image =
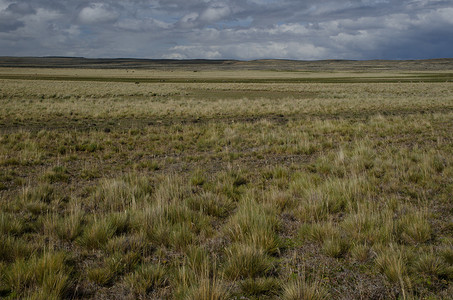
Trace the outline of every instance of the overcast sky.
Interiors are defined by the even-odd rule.
[[[453,57],[453,0],[259,0],[132,0],[128,1],[26,0],[20,1],[0,0],[0,56],[72,56],[95,57],[170,58],[244,59],[279,58],[307,60],[326,59],[409,59]]]

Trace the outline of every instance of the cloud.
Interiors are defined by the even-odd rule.
[[[190,12],[183,15],[178,21],[177,25],[182,28],[202,28],[207,25],[212,24],[225,19],[232,13],[232,9],[228,5],[221,3],[211,3],[205,7],[201,7],[195,11]]]
[[[29,3],[15,3],[17,2],[10,3],[2,1],[0,4],[0,32],[11,32],[16,30],[24,26],[26,24],[20,19],[24,16],[37,13],[36,12]]]
[[[216,4],[205,9],[200,16],[200,20],[206,22],[214,22],[220,20],[225,17],[229,15],[231,11],[229,7],[224,4]]]
[[[453,45],[453,2],[445,0],[259,0],[136,0],[123,2],[111,0],[62,1],[52,0],[0,0],[0,55],[63,55],[70,53],[77,56],[99,57],[198,58],[226,58],[247,59],[270,58],[313,59],[367,59],[428,58],[450,56]]]
[[[196,26],[199,18],[199,14],[195,12],[192,12],[182,16],[178,23],[180,27],[187,28],[191,28]]]
[[[15,14],[25,15],[28,14],[33,14],[36,12],[33,8],[29,3],[25,3],[21,2],[22,3],[12,3],[8,6],[6,10]]]
[[[193,46],[176,46],[170,49],[171,53],[163,55],[163,58],[170,59],[184,59],[196,57],[200,57],[208,59],[217,59],[222,58],[221,52],[215,47]]]
[[[24,26],[24,22],[17,20],[17,18],[11,15],[6,14],[4,13],[0,13],[0,32],[9,32],[14,31],[19,28]]]
[[[113,10],[109,5],[102,3],[92,3],[82,9],[79,13],[78,18],[81,23],[85,24],[108,23],[114,22],[119,18],[119,13]]]
[[[247,60],[258,58],[287,58],[304,57],[304,59],[322,59],[326,53],[326,49],[302,42],[267,42],[265,43],[249,42],[228,45],[204,46],[205,45],[189,46],[176,46],[170,49],[170,53],[163,56],[165,58],[179,59],[198,58],[216,59],[225,58],[231,58]]]
[[[124,19],[117,22],[115,26],[115,27],[119,29],[124,30],[139,32],[163,29],[167,29],[171,28],[172,24],[150,18],[149,19],[139,20],[138,19],[128,18],[129,19]]]

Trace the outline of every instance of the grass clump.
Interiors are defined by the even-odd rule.
[[[13,262],[21,258],[28,257],[36,249],[24,240],[13,236],[5,235],[0,235],[0,261],[7,262]]]
[[[365,262],[369,259],[371,255],[370,250],[368,245],[364,244],[356,243],[355,245],[354,243],[350,251],[351,257],[357,261],[361,262]]]
[[[339,258],[346,254],[350,246],[348,241],[343,238],[344,237],[338,236],[332,236],[331,238],[325,239],[322,245],[322,249],[323,253],[327,255],[335,258]]]
[[[299,299],[308,300],[320,300],[329,298],[329,293],[325,286],[318,280],[309,280],[304,276],[300,276],[294,279],[291,279],[285,283],[282,287],[283,291],[281,298],[287,300],[301,300]]]
[[[281,287],[279,280],[273,277],[264,277],[262,278],[248,278],[240,282],[240,286],[241,294],[248,296],[260,297],[261,296],[269,296],[278,295]]]
[[[106,243],[105,250],[109,253],[114,253],[118,252],[124,254],[130,252],[135,253],[139,253],[140,255],[147,256],[154,250],[153,246],[147,243],[146,239],[142,233],[128,233],[130,234],[125,234],[113,237]]]
[[[5,277],[7,285],[10,289],[12,295],[19,297],[34,295],[32,297],[52,299],[58,298],[62,298],[68,290],[71,284],[71,269],[66,262],[66,255],[61,252],[47,252],[40,256],[33,256],[26,260],[22,258],[15,261],[6,272]]]
[[[350,237],[343,232],[331,221],[328,222],[306,223],[301,226],[299,230],[299,238],[303,241],[309,240],[317,242],[321,244],[322,252],[326,255],[336,258],[342,257],[347,253],[351,246]]]
[[[69,173],[66,167],[64,166],[58,165],[60,166],[56,166],[51,169],[47,170],[43,175],[43,180],[51,184],[59,182],[68,182],[69,178]]]
[[[180,251],[185,249],[197,239],[195,233],[199,234],[208,230],[210,226],[205,217],[188,209],[186,206],[179,206],[172,204],[165,207],[157,207],[149,211],[145,212],[144,228],[145,234],[149,241],[158,246],[164,245],[163,246],[175,249]]]
[[[124,254],[118,252],[113,254],[105,259],[102,266],[89,269],[87,273],[89,280],[101,286],[110,286],[119,278],[117,277],[121,275],[128,271],[132,270],[136,266],[140,259],[139,255],[137,253],[131,252]]]
[[[397,224],[400,237],[402,241],[408,244],[418,244],[427,242],[431,237],[431,227],[427,219],[426,211],[416,211],[407,214],[402,217]]]
[[[173,282],[175,289],[175,298],[188,299],[230,299],[230,292],[225,281],[217,268],[218,258],[203,248],[198,246],[191,246],[186,251],[185,257],[182,266],[177,267]]]
[[[99,249],[103,248],[110,239],[115,235],[116,229],[113,224],[104,219],[95,218],[91,223],[87,224],[81,236],[77,240],[78,244],[79,244],[87,249]]]
[[[280,223],[276,217],[276,211],[273,207],[265,206],[256,202],[254,199],[246,197],[239,204],[239,206],[236,212],[230,219],[225,229],[228,236],[235,242],[239,242],[249,244],[270,254],[275,254],[279,252],[281,246],[281,242],[276,232]]]
[[[187,185],[182,182],[178,179],[170,177],[165,177],[163,181],[157,188],[153,198],[152,205],[147,206],[140,217],[140,229],[151,243],[156,246],[164,246],[179,251],[183,251],[193,244],[202,239],[212,235],[212,225],[210,222],[210,217],[203,213],[203,211],[197,211],[190,208],[192,204],[189,199],[190,191]]]
[[[85,214],[82,210],[80,206],[76,204],[76,205],[72,207],[68,215],[62,217],[57,220],[55,227],[55,231],[59,238],[63,240],[69,241],[73,241],[77,239],[81,235],[83,231],[84,219]]]
[[[107,286],[111,285],[114,281],[116,274],[114,271],[106,267],[99,267],[97,268],[89,269],[87,273],[87,276],[90,281],[98,285],[103,286]]]
[[[425,274],[429,276],[440,276],[445,273],[445,265],[440,258],[435,255],[435,254],[431,252],[432,253],[424,253],[418,256],[412,266],[415,271],[419,273]]]
[[[234,202],[233,202],[225,196],[220,194],[216,194],[209,192],[203,192],[195,196],[188,199],[188,207],[203,214],[219,218],[224,218],[228,216],[235,206]]]
[[[38,186],[34,188],[24,188],[21,196],[21,200],[26,203],[35,202],[42,202],[48,204],[52,202],[55,198],[55,191],[51,184],[44,184]]]
[[[226,262],[224,271],[227,278],[234,280],[241,278],[246,278],[250,277],[252,278],[265,276],[271,273],[275,267],[275,259],[267,255],[263,249],[257,248],[252,245],[246,244],[234,244],[226,250]]]
[[[153,189],[149,179],[144,176],[136,174],[129,174],[120,178],[112,179],[102,179],[93,196],[95,204],[101,208],[116,212],[139,208],[150,199]]]
[[[167,273],[165,269],[162,265],[158,264],[141,264],[134,272],[128,275],[123,279],[127,287],[137,295],[145,296],[152,291],[157,288],[163,287],[169,284],[169,279]]]
[[[375,260],[375,263],[378,268],[387,279],[390,282],[399,285],[403,295],[403,298],[406,298],[408,292],[411,291],[412,285],[411,281],[408,275],[407,262],[407,256],[403,249],[401,249],[396,246],[392,244],[390,246],[377,251],[377,256]]]
[[[12,214],[4,212],[0,212],[0,233],[7,235],[14,236],[18,236],[22,234],[26,231],[27,231],[27,227],[25,223],[24,225],[24,220],[17,218]]]
[[[442,247],[440,252],[442,257],[447,264],[451,266],[453,266],[453,244],[448,244]]]
[[[223,282],[214,278],[202,278],[198,283],[189,289],[187,294],[183,299],[189,299],[193,300],[197,299],[204,300],[223,300],[230,299],[230,295],[228,291]]]
[[[299,230],[299,235],[302,240],[310,240],[318,242],[322,242],[324,241],[340,235],[340,231],[331,220],[330,222],[320,223],[322,222],[314,223],[306,223],[301,226]]]

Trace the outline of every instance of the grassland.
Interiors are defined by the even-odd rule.
[[[43,299],[115,298],[236,299],[448,299],[453,293],[453,68],[439,71],[338,71],[322,72],[243,70],[140,70],[0,68],[0,297]]]

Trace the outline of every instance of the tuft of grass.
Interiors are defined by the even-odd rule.
[[[216,258],[211,258],[210,254],[205,248],[198,246],[189,246],[185,252],[185,257],[184,264],[188,269],[192,273],[196,275],[201,278],[202,277],[209,277],[213,273],[216,266]]]
[[[55,231],[59,238],[63,240],[69,241],[73,241],[79,237],[83,231],[83,226],[85,213],[82,210],[80,206],[76,204],[71,209],[68,215],[58,219],[58,220],[55,226]]]
[[[391,208],[389,206],[393,199],[387,201],[386,206],[382,208],[368,202],[358,204],[356,210],[345,217],[341,224],[343,231],[348,233],[350,239],[360,243],[371,245],[376,244],[382,244],[394,242],[396,234],[395,230],[396,226],[396,221],[394,218],[395,213],[397,213],[398,207]]]
[[[27,211],[33,215],[38,216],[50,210],[56,203],[51,204],[54,200],[58,199],[54,189],[51,185],[47,184],[43,184],[35,187],[24,186],[19,196],[17,201],[13,204],[15,210],[23,210]]]
[[[101,177],[101,175],[100,171],[96,168],[85,167],[81,172],[80,175],[81,178],[87,180],[91,180],[96,179]]]
[[[370,191],[370,183],[362,176],[354,176],[344,178],[328,178],[320,185],[314,188],[304,190],[303,201],[301,201],[297,210],[298,214],[297,214],[301,221],[310,222],[323,221],[329,218],[329,216],[346,212],[351,210],[356,207],[358,202],[362,201]]]
[[[350,247],[349,241],[347,240],[343,237],[338,235],[334,235],[329,238],[325,239],[322,245],[322,249],[323,253],[327,255],[335,258],[339,258],[345,255],[349,249]]]
[[[103,263],[103,266],[89,269],[87,274],[90,281],[102,286],[108,286],[113,284],[117,280],[119,276],[128,271],[134,269],[138,262],[140,258],[137,253],[131,252],[124,254],[117,252],[106,258]]]
[[[406,267],[406,257],[403,251],[393,245],[392,244],[389,248],[385,248],[380,250],[377,254],[375,262],[378,267],[387,278],[389,281],[398,283],[398,282],[402,281],[407,272]]]
[[[262,278],[248,278],[241,281],[239,285],[242,295],[259,297],[262,296],[268,296],[277,295],[281,288],[279,280],[273,277],[266,277]]]
[[[166,269],[162,265],[158,264],[141,264],[134,272],[128,275],[123,279],[126,285],[131,291],[137,295],[144,296],[149,293],[155,289],[163,287],[169,285],[169,280]]]
[[[183,250],[190,246],[194,241],[195,237],[193,233],[190,229],[189,227],[182,223],[172,225],[168,242],[170,246],[178,250]]]
[[[322,242],[335,236],[339,236],[340,234],[339,230],[332,221],[327,222],[306,223],[301,226],[299,230],[299,235],[302,240],[311,240],[319,242]]]
[[[43,180],[51,184],[58,182],[68,182],[69,180],[69,173],[66,167],[64,166],[58,165],[60,166],[56,166],[51,169],[47,170],[43,175]]]
[[[220,194],[216,194],[209,192],[203,192],[192,197],[188,199],[188,207],[191,209],[210,216],[220,218],[226,218],[235,207],[235,203],[225,196]]]
[[[365,262],[369,259],[371,254],[368,246],[364,244],[359,244],[355,243],[351,248],[350,253],[353,259],[354,259],[359,262]]]
[[[217,257],[213,257],[204,248],[193,246],[187,249],[185,258],[183,264],[176,269],[176,273],[174,277],[175,294],[174,295],[176,299],[230,299],[230,294],[227,285],[223,280],[223,277],[218,277],[217,264]]]
[[[107,225],[113,229],[114,229],[114,235],[128,234],[127,233],[132,229],[131,218],[131,214],[126,211],[124,212],[115,212],[111,213],[106,216],[106,222],[109,224]]]
[[[13,262],[21,258],[27,257],[31,255],[33,251],[35,251],[34,247],[21,238],[17,238],[13,236],[5,235],[0,235],[0,261],[7,262]]]
[[[264,195],[265,199],[264,200],[265,203],[269,205],[275,206],[279,211],[284,212],[288,212],[292,213],[294,209],[297,205],[297,198],[289,192],[287,190],[271,189],[269,192]]]
[[[183,299],[197,300],[195,299],[206,300],[223,300],[230,299],[230,295],[228,291],[223,282],[215,278],[202,278],[197,284],[190,288],[187,294]]]
[[[25,187],[22,191],[21,200],[26,203],[35,202],[42,202],[47,204],[51,203],[51,201],[55,199],[55,191],[51,184],[43,184],[33,188]]]
[[[112,238],[116,231],[116,228],[109,222],[104,219],[99,220],[96,218],[89,224],[87,224],[81,236],[77,240],[78,244],[88,249],[100,249],[104,247],[108,241]]]
[[[427,215],[425,211],[415,211],[407,214],[402,217],[397,224],[400,237],[403,242],[410,244],[419,244],[427,242],[431,238],[431,234],[432,230],[427,218]]]
[[[212,225],[210,222],[210,218],[201,212],[189,209],[189,201],[183,198],[183,194],[185,194],[185,187],[176,186],[170,184],[170,190],[164,191],[160,186],[157,190],[155,196],[156,198],[154,203],[146,208],[141,217],[143,222],[140,225],[144,233],[150,242],[157,246],[161,245],[172,248],[179,251],[183,251],[191,244],[196,241],[212,234]]]
[[[451,244],[443,247],[441,251],[441,255],[446,263],[450,265],[451,266],[453,266],[453,245]]]
[[[406,254],[403,250],[392,244],[390,246],[381,249],[377,251],[377,256],[375,260],[375,263],[378,268],[387,279],[389,281],[395,284],[399,284],[404,298],[406,298],[408,292],[410,292],[412,285],[411,281],[408,275],[407,264],[407,258]]]
[[[194,186],[202,186],[206,183],[205,172],[204,172],[201,170],[196,170],[192,175],[190,179],[191,184]]]
[[[13,236],[18,236],[24,233],[27,229],[27,227],[25,223],[24,225],[24,220],[15,217],[13,216],[15,215],[4,212],[0,212],[0,233],[3,234]]]
[[[417,273],[435,277],[444,275],[447,271],[447,265],[442,261],[440,257],[438,257],[432,252],[428,253],[423,253],[417,256],[415,260],[412,265],[413,270]]]
[[[88,270],[87,274],[87,278],[92,282],[98,285],[103,286],[108,286],[112,284],[116,275],[113,271],[106,267],[96,267],[98,268],[93,268]]]
[[[226,260],[224,272],[229,279],[235,280],[241,278],[246,278],[250,277],[252,278],[265,276],[271,273],[275,267],[275,261],[272,257],[268,256],[264,250],[248,244],[234,244],[226,250]]]
[[[225,228],[227,234],[233,241],[245,243],[249,244],[261,249],[267,253],[271,254],[275,254],[279,252],[281,246],[281,242],[276,232],[279,225],[279,221],[276,217],[277,213],[275,208],[263,205],[258,203],[252,198],[246,197],[239,204],[239,206],[235,214],[230,218],[228,223]]]
[[[304,276],[300,276],[287,282],[282,286],[283,292],[281,298],[287,300],[317,300],[328,299],[329,295],[328,291],[324,285],[318,280],[309,280]]]
[[[139,253],[144,256],[148,255],[153,251],[153,246],[147,243],[145,238],[142,233],[131,233],[124,235],[116,236],[110,239],[105,246],[105,250],[109,253],[125,253],[130,252],[135,253]]]
[[[32,292],[37,291],[35,295],[42,299],[46,298],[49,299],[62,298],[71,284],[71,269],[66,263],[66,255],[61,252],[45,252],[41,257],[37,256],[33,256],[27,260],[22,258],[15,261],[7,271],[5,276],[6,282],[13,294],[22,297]]]
[[[102,179],[99,184],[93,195],[93,200],[96,205],[101,208],[110,211],[116,211],[116,212],[139,208],[150,199],[153,189],[153,188],[148,178],[142,175],[132,173],[116,179]]]

